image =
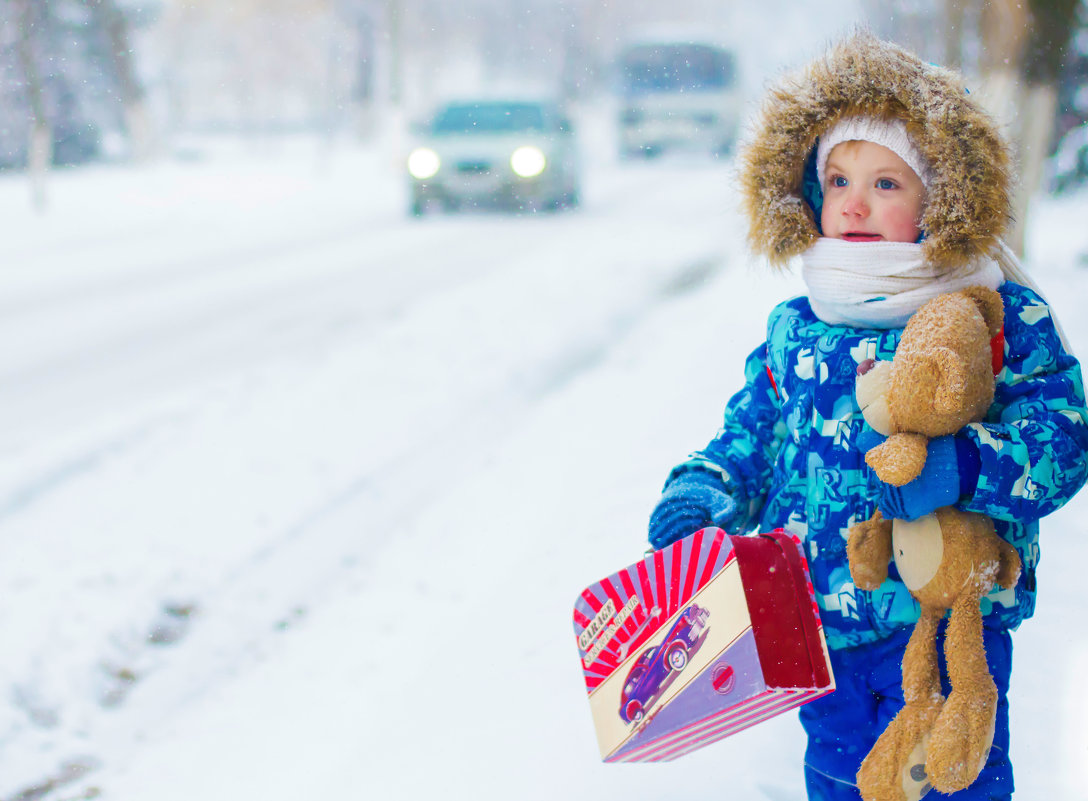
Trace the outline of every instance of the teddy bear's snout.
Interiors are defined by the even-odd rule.
[[[868,358],[861,362],[858,366],[856,371],[858,376],[863,376],[875,367],[876,362],[873,358]]]

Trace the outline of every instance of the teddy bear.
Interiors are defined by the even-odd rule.
[[[913,522],[886,519],[879,513],[849,529],[847,549],[852,578],[859,589],[874,590],[886,580],[890,561],[894,560],[899,576],[920,606],[920,617],[908,641],[903,658],[902,679],[905,706],[883,732],[863,762],[856,778],[865,801],[913,801],[933,788],[947,794],[965,788],[977,778],[987,758],[994,735],[997,692],[985,658],[980,601],[996,585],[1013,588],[1020,574],[1020,559],[1015,549],[996,534],[991,518],[947,506]],[[994,371],[990,343],[1003,329],[1003,302],[996,291],[980,286],[940,295],[924,304],[910,317],[891,362],[867,360],[857,367],[856,396],[865,421],[887,440],[867,452],[865,460],[883,482],[902,487],[923,470],[929,439],[957,432],[968,423],[981,421],[994,398]],[[936,642],[938,624],[950,609],[944,645],[951,691],[946,700],[941,693]]]

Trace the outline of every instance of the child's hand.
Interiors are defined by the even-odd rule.
[[[707,526],[713,525],[728,529],[736,520],[739,515],[738,505],[726,491],[724,482],[717,476],[707,471],[695,469],[681,474],[668,484],[651,516],[649,526],[649,542],[656,549],[660,549]]]
[[[950,435],[929,440],[925,465],[920,475],[911,482],[899,487],[879,481],[880,491],[877,497],[877,507],[886,518],[913,521],[934,511],[938,508],[956,503],[961,496],[973,492],[976,484],[979,470],[977,449],[965,438],[958,438]]]

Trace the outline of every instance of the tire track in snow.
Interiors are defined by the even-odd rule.
[[[489,456],[479,442],[497,443],[513,432],[535,404],[591,370],[658,305],[675,300],[677,284],[697,288],[689,276],[708,275],[722,266],[718,260],[704,259],[668,271],[646,284],[645,291],[603,312],[607,320],[587,341],[574,336],[559,341],[555,349],[546,348],[532,368],[535,380],[518,383],[519,392],[504,395],[503,403],[489,402],[485,395],[495,387],[487,382],[454,408],[451,414],[420,429],[395,458],[366,470],[297,518],[246,559],[228,568],[205,584],[207,591],[198,598],[189,599],[198,610],[189,635],[167,651],[148,645],[128,657],[141,668],[141,692],[93,723],[85,736],[87,742],[120,737],[127,748],[137,748],[143,735],[139,721],[167,721],[210,691],[246,671],[275,651],[280,634],[304,611],[318,605],[347,582],[365,580],[369,563],[383,536],[392,536],[423,508],[409,478],[421,469],[420,454],[425,451],[427,464],[447,463],[460,475],[479,469]],[[81,764],[98,767],[98,755],[72,754]],[[215,659],[194,664],[189,654],[199,657],[214,653]],[[442,490],[429,494],[424,505],[438,503]],[[130,731],[123,731],[126,712],[136,720]]]

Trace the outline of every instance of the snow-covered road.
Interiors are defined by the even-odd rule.
[[[342,147],[319,162],[305,140],[255,154],[223,146],[203,162],[57,175],[50,215],[33,217],[17,178],[0,180],[0,211],[12,225],[0,252],[0,416],[11,423],[0,432],[0,687],[0,800],[51,780],[63,784],[55,798],[99,796],[110,801],[346,796],[487,798],[711,797],[723,794],[799,800],[801,739],[788,715],[669,766],[651,770],[599,765],[570,626],[570,606],[580,588],[640,556],[646,516],[668,466],[708,438],[772,303],[799,290],[797,279],[750,271],[730,188],[731,165],[684,159],[647,164],[591,161],[584,208],[573,214],[407,219],[400,177],[383,151]],[[1076,675],[1088,658],[1057,623],[1085,609],[1067,576],[1085,554],[1080,498],[1050,522],[1039,619],[1019,633],[1014,738],[1024,797],[1079,797],[1084,738],[1074,723],[1085,702]],[[1088,341],[1088,325],[1071,315],[1088,291],[1076,261],[1086,242],[1044,235],[1079,218],[1081,201],[1051,205],[1039,249],[1074,341]],[[1040,714],[1055,687],[1070,687],[1068,711]]]
[[[15,588],[3,628],[11,703],[3,740],[25,746],[35,757],[11,759],[9,791],[56,772],[60,761],[98,762],[98,745],[131,690],[183,673],[174,690],[145,690],[153,708],[171,710],[245,661],[245,655],[365,564],[437,497],[452,477],[470,474],[543,396],[591,366],[615,337],[665,296],[722,266],[721,229],[692,221],[677,231],[672,210],[710,222],[722,213],[674,175],[654,170],[615,172],[591,188],[583,213],[510,219],[496,214],[418,221],[405,218],[399,177],[374,152],[346,154],[323,175],[298,176],[300,159],[231,160],[204,166],[57,176],[52,214],[35,220],[9,242],[0,340],[16,344],[0,356],[3,418],[20,421],[2,434],[3,478],[0,513],[10,547],[2,569],[6,585]],[[706,187],[721,183],[722,169],[689,164],[679,174]],[[193,635],[170,650],[146,644],[180,636],[193,621]],[[1,188],[14,210],[23,199],[16,180]]]

